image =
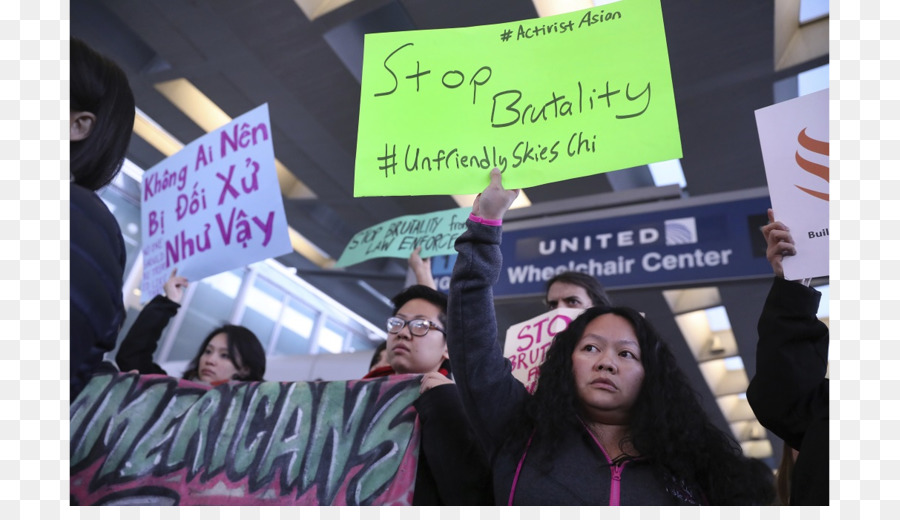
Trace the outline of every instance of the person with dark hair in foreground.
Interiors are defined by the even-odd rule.
[[[70,41],[70,274],[70,399],[74,400],[103,361],[104,354],[114,349],[117,336],[125,317],[122,287],[126,257],[123,237],[116,219],[95,192],[110,183],[123,163],[132,132],[135,113],[134,98],[125,73],[113,62],[102,56],[77,38]]]
[[[264,348],[253,332],[242,326],[226,324],[216,328],[207,335],[181,378],[201,382],[215,386],[230,381],[263,381],[266,368],[266,358]],[[167,374],[160,366],[153,362],[153,356],[162,333],[171,318],[178,312],[188,280],[178,276],[174,269],[164,286],[165,296],[159,295],[146,304],[122,342],[116,357],[116,362],[122,372],[134,370],[142,374]]]
[[[602,285],[596,278],[588,274],[575,271],[564,271],[551,278],[546,285],[545,301],[548,309],[567,308],[587,308],[593,306],[610,306],[611,302]]]
[[[387,353],[386,349],[387,345],[387,341],[385,340],[380,343],[375,349],[373,353],[372,357],[370,361],[369,372],[376,368],[388,367],[389,365],[387,362]]]
[[[769,208],[769,224],[761,228],[767,243],[767,257],[772,265],[775,277],[758,323],[757,370],[747,390],[747,399],[760,423],[784,441],[786,453],[789,447],[795,459],[782,465],[783,471],[793,465],[789,474],[779,474],[780,488],[789,491],[789,505],[829,505],[829,382],[827,378],[829,333],[828,328],[816,315],[822,293],[797,281],[789,281],[784,278],[782,262],[784,256],[796,255],[796,248],[789,229],[782,223],[774,220],[774,213]],[[788,477],[790,486],[783,485]]]
[[[387,367],[374,368],[363,379],[368,379],[396,374],[422,374],[419,398],[414,402],[421,426],[421,440],[413,505],[487,505],[491,503],[489,469],[483,450],[478,444],[456,387],[452,380],[446,342],[446,319],[447,297],[435,289],[421,285],[412,285],[393,298],[394,313],[387,321]]]
[[[512,374],[500,348],[491,287],[498,279],[502,262],[500,254],[501,219],[519,191],[503,189],[499,169],[492,170],[490,185],[476,198],[466,231],[456,241],[458,255],[451,280],[448,313],[448,344],[463,402],[492,464],[494,495],[500,505],[759,505],[771,503],[775,493],[770,472],[760,472],[760,464],[744,457],[738,444],[710,422],[669,349],[644,317],[627,307],[591,307],[554,338],[541,369],[534,396]]]

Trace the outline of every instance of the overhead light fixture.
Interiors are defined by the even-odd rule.
[[[334,267],[336,261],[297,231],[290,227],[288,229],[291,242],[293,249],[323,269],[329,269]]]
[[[142,111],[136,107],[135,121],[133,131],[140,137],[167,157],[173,155],[182,149],[184,145],[177,139],[167,132],[159,125]]]
[[[715,355],[724,353],[724,347],[722,346],[721,337],[714,335],[711,339],[709,345],[709,352]]]
[[[306,16],[311,21],[319,17],[347,4],[351,3],[354,0],[294,0]]]
[[[207,133],[227,124],[233,119],[190,82],[183,78],[158,83],[153,86],[159,92]],[[306,199],[315,198],[315,194],[276,158],[275,165],[282,193],[287,199]]]

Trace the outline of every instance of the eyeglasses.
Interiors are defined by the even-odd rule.
[[[431,321],[424,319],[405,320],[398,317],[389,317],[386,323],[388,333],[398,334],[408,323],[410,332],[414,336],[421,337],[426,335],[432,329],[436,330],[446,335],[445,331],[437,326]]]

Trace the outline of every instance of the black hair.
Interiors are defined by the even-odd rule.
[[[639,312],[627,307],[592,307],[577,317],[566,329],[555,336],[542,365],[534,397],[527,401],[521,421],[513,427],[513,439],[523,445],[532,434],[535,443],[542,439],[549,447],[541,464],[552,465],[552,458],[566,429],[573,427],[583,428],[579,416],[580,403],[574,382],[572,352],[590,322],[602,315],[611,313],[623,318],[632,326],[639,344],[644,376],[639,394],[632,408],[628,434],[620,446],[623,450],[629,442],[642,458],[648,459],[673,495],[716,505],[761,505],[771,503],[775,487],[761,477],[757,466],[745,457],[735,441],[712,424],[702,408],[697,395],[676,362],[674,356],[649,322]]]
[[[245,327],[231,324],[221,326],[210,332],[201,344],[197,353],[182,376],[185,379],[197,379],[199,361],[211,339],[221,333],[225,333],[227,338],[227,347],[229,356],[238,372],[246,371],[244,375],[235,374],[233,380],[244,381],[263,381],[266,368],[266,357],[264,349],[261,343],[254,333]]]
[[[448,299],[447,295],[429,287],[422,285],[412,285],[402,291],[391,299],[394,306],[392,314],[396,315],[400,308],[408,302],[415,299],[422,299],[438,307],[439,311],[438,319],[444,327],[447,323],[447,303]]]
[[[549,291],[551,286],[557,282],[579,286],[584,288],[592,302],[592,306],[611,306],[611,302],[602,285],[596,278],[588,274],[576,271],[565,271],[556,275],[547,282],[545,288],[545,296]]]
[[[77,184],[93,191],[100,189],[111,182],[123,163],[133,130],[135,114],[135,100],[126,75],[116,63],[98,53],[80,40],[73,38],[70,44],[70,108],[73,112],[84,111],[93,113],[96,119],[88,136],[84,139],[70,142],[70,170],[73,181]]]
[[[372,356],[370,363],[369,370],[371,371],[375,365],[381,360],[381,354],[386,350],[387,344],[386,340],[380,343],[375,349]]]
[[[441,325],[446,327],[447,323],[447,305],[448,299],[447,295],[428,286],[417,284],[409,287],[400,292],[391,299],[394,306],[392,315],[396,315],[400,308],[408,302],[415,299],[422,299],[436,306],[439,310],[438,319]],[[448,377],[452,374],[451,361],[447,359],[442,362],[440,368],[447,372]]]

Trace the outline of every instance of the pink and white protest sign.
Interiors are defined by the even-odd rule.
[[[549,311],[536,317],[512,326],[507,331],[504,347],[504,355],[512,362],[512,374],[523,383],[530,393],[535,390],[539,372],[539,367],[546,357],[546,352],[555,336],[569,325],[573,319],[582,313],[584,309],[574,309],[563,308]]]
[[[142,302],[160,293],[173,268],[190,280],[197,280],[265,259],[288,253],[292,250],[280,188],[276,172],[268,107],[265,103],[185,146],[181,151],[145,171],[142,181],[141,206],[143,267]]]

